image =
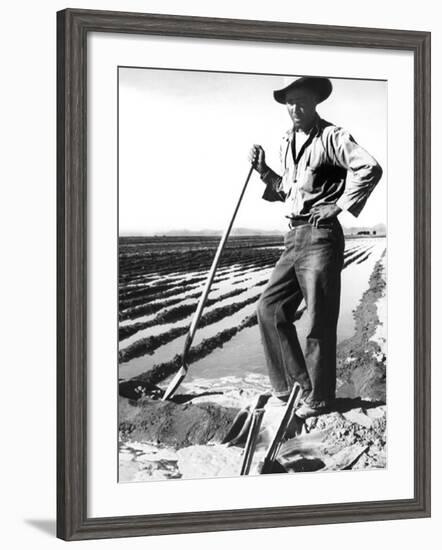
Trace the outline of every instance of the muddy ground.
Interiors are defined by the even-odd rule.
[[[355,323],[355,331],[352,337],[340,343],[337,350],[337,374],[343,383],[338,392],[338,396],[360,397],[367,400],[386,402],[386,357],[385,342],[380,342],[375,336],[381,322],[378,313],[378,303],[385,298],[386,289],[385,268],[385,251],[382,257],[376,264],[369,280],[369,287],[364,293],[354,313]]]
[[[147,441],[166,446],[178,448],[209,443],[220,443],[228,433],[231,424],[238,412],[237,408],[222,406],[211,402],[181,404],[170,401],[153,400],[149,397],[143,397],[136,402],[120,397],[119,406],[120,421],[119,426],[121,440]]]
[[[129,481],[176,478],[192,478],[238,476],[241,469],[245,438],[232,445],[224,442],[235,416],[245,408],[230,406],[234,404],[241,405],[250,401],[250,396],[241,396],[240,390],[232,388],[220,396],[195,397],[192,403],[181,404],[154,400],[145,397],[136,402],[121,398],[121,410],[125,420],[120,423],[120,481]],[[286,472],[328,471],[339,470],[385,468],[386,464],[386,407],[377,403],[355,399],[338,399],[335,411],[304,422],[294,418],[290,424],[287,438],[281,448],[278,458],[279,463]],[[259,474],[263,458],[284,411],[283,407],[270,407],[265,411],[250,475]],[[279,467],[274,473],[282,472]]]
[[[119,425],[120,439],[120,481],[133,481],[153,479],[214,477],[238,475],[241,467],[244,440],[233,446],[222,444],[236,415],[253,401],[257,393],[269,386],[266,377],[254,378],[248,386],[238,387],[234,380],[206,381],[195,382],[191,385],[182,384],[183,393],[174,397],[174,402],[163,402],[158,399],[162,391],[154,384],[179,366],[164,364],[150,375],[149,380],[145,375],[120,383]],[[355,331],[352,337],[340,343],[338,347],[338,399],[334,411],[300,423],[296,427],[296,437],[289,438],[281,449],[279,460],[287,472],[346,470],[353,469],[382,468],[386,467],[386,370],[385,339],[379,336],[384,320],[379,318],[380,304],[385,302],[385,254],[376,264],[370,278],[368,287],[354,312]],[[283,412],[283,408],[266,410],[251,474],[259,473],[259,464]],[[196,357],[212,351],[203,347],[191,350]],[[257,320],[250,318],[245,323],[252,324]],[[228,339],[232,335],[227,333],[221,337]]]

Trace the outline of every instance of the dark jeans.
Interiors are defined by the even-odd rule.
[[[257,315],[270,379],[275,394],[280,397],[286,397],[290,392],[295,380],[299,382],[303,389],[311,393],[306,401],[316,406],[335,398],[336,382],[336,332],[340,301],[340,281],[343,262],[344,238],[340,222],[336,219],[324,221],[320,227],[315,227],[307,222],[293,228],[285,236],[285,248],[273,271],[269,281],[258,303]],[[305,356],[301,349],[294,323],[295,313],[304,297],[308,324]]]

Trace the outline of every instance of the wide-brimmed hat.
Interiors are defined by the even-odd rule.
[[[284,104],[286,103],[286,95],[288,91],[303,88],[311,91],[318,97],[318,104],[329,97],[332,91],[332,83],[328,78],[322,77],[305,76],[299,78],[284,88],[273,92],[274,98],[277,102]]]

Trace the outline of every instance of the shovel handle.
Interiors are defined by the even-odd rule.
[[[188,334],[185,342],[183,354],[183,362],[186,363],[186,356],[192,344],[197,327],[210,290],[219,261],[221,255],[229,235],[236,216],[254,168],[252,164],[251,166],[246,179],[236,204],[232,215],[219,243],[217,250],[207,277],[205,285],[196,310],[190,326]]]
[[[247,177],[243,186],[232,215],[219,244],[214,258],[201,296],[186,337],[182,357],[182,367],[169,385],[164,394],[162,399],[167,400],[171,398],[176,391],[186,375],[188,370],[187,355],[190,349],[201,315],[203,309],[219,262],[220,257],[234,221],[238,210],[254,168],[253,163],[250,167]]]
[[[264,409],[259,408],[253,411],[252,419],[245,447],[243,462],[241,468],[240,475],[248,475],[249,473],[256,447],[257,440],[264,413]]]
[[[296,382],[295,382],[286,406],[286,409],[277,430],[265,456],[261,470],[261,474],[271,473],[272,465],[276,458],[288,425],[301,396],[301,386]]]

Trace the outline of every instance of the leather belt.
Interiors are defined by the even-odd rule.
[[[287,215],[288,221],[288,226],[290,230],[298,226],[303,225],[310,224],[309,220],[310,214],[305,216],[301,216],[289,217]],[[339,221],[334,218],[321,222],[318,227],[326,227],[330,228],[334,227],[339,226]]]
[[[290,229],[292,229],[297,226],[302,225],[304,225],[308,223],[309,216],[296,216],[294,217],[289,217],[288,220],[288,225]]]

